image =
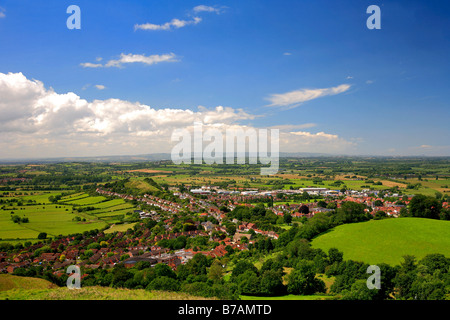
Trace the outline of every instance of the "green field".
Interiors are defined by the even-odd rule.
[[[85,217],[81,214],[73,214],[71,206],[54,204],[47,204],[43,205],[37,205],[17,207],[10,207],[0,210],[0,237],[2,240],[27,239],[36,239],[39,233],[44,232],[51,236],[55,236],[61,234],[81,233],[88,230],[105,228],[108,225],[103,221],[94,218],[88,219],[84,222],[78,222],[71,220],[76,216]],[[25,217],[29,219],[29,223],[14,223],[10,218],[14,215],[21,217]]]
[[[344,253],[344,260],[350,259],[373,264],[384,262],[393,265],[399,264],[403,260],[401,256],[408,255],[413,255],[418,259],[432,253],[441,253],[450,258],[450,221],[435,220],[420,218],[392,218],[381,220],[372,220],[367,222],[348,224],[339,226],[313,239],[312,244],[313,248],[320,248],[326,252],[332,247],[337,248]]]
[[[25,192],[4,192],[1,194],[5,195],[9,195],[14,194],[14,196],[7,197],[3,199],[13,199],[20,200],[26,203],[26,202],[31,201],[35,201],[36,204],[46,204],[50,203],[49,198],[49,197],[53,195],[54,196],[59,195],[63,192],[59,191],[27,191],[29,192],[23,191]]]
[[[115,223],[117,222],[128,213],[134,209],[134,206],[122,199],[115,199],[109,200],[103,196],[90,196],[86,193],[75,194],[73,197],[65,197],[59,201],[65,204],[72,205],[81,209],[89,207],[94,208],[94,210],[85,211],[83,214],[88,219],[86,220],[92,219],[96,220],[97,219],[104,221],[108,223]]]
[[[118,232],[124,232],[131,228],[132,229],[136,223],[135,221],[135,223],[131,223],[117,224],[113,225],[109,228],[104,231],[105,234],[109,233]]]
[[[99,203],[106,200],[106,198],[102,196],[92,197],[88,197],[80,197],[76,199],[71,199],[64,201],[64,203],[78,206],[98,204]]]
[[[119,222],[129,213],[134,209],[134,206],[122,199],[115,199],[109,200],[103,196],[90,196],[89,194],[82,192],[65,196],[57,203],[53,204],[49,202],[48,197],[60,194],[62,192],[36,192],[18,193],[10,194],[7,199],[15,199],[17,202],[8,205],[4,205],[0,211],[0,241],[36,240],[39,233],[44,232],[51,236],[79,233],[90,230],[97,229],[102,229],[111,224]],[[14,223],[11,218],[14,215],[29,219],[29,223]],[[73,221],[76,216],[85,221]],[[90,209],[85,211],[76,212],[73,208],[81,210]],[[32,205],[26,200],[35,200]]]

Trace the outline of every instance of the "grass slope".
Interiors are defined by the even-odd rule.
[[[11,290],[30,289],[39,290],[46,289],[57,288],[57,286],[46,280],[37,278],[33,278],[16,276],[8,274],[0,274],[0,295],[5,291]]]
[[[211,300],[206,298],[194,296],[184,293],[176,292],[154,291],[149,291],[142,289],[121,289],[95,286],[93,287],[83,287],[80,289],[69,289],[65,287],[58,287],[46,280],[36,278],[22,277],[6,274],[0,275],[0,300],[93,300]]]
[[[419,259],[430,253],[441,253],[450,258],[450,221],[445,221],[420,218],[393,218],[395,219],[374,220],[366,222],[342,225],[335,228],[313,239],[312,244],[313,248],[320,248],[327,252],[329,248],[333,247],[337,248],[344,253],[344,259],[350,259],[373,264],[384,262],[393,265],[399,264],[403,260],[402,256],[407,254],[412,255]]]

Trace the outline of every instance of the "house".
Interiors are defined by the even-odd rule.
[[[249,241],[252,237],[252,235],[251,234],[239,233],[235,233],[233,237],[233,242],[236,243],[241,242],[241,239],[244,237],[248,239]]]
[[[140,255],[142,256],[137,256],[131,257],[125,260],[124,263],[125,267],[130,268],[134,266],[139,262],[143,261],[148,262],[152,265],[156,264],[158,262],[156,258],[152,256],[144,255]]]
[[[201,223],[201,224],[207,233],[208,232],[209,232],[213,230],[214,226],[214,224],[210,221],[205,222]]]
[[[40,255],[42,261],[54,261],[58,259],[59,258],[59,254],[47,253],[42,253],[41,256]]]
[[[15,269],[19,268],[18,267],[17,265],[8,265],[6,269],[8,273],[13,273]]]

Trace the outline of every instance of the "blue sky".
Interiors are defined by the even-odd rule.
[[[328,152],[339,154],[408,155],[450,155],[449,132],[450,4],[444,1],[266,1],[81,1],[0,1],[0,74],[22,73],[28,86],[36,79],[45,86],[36,97],[48,96],[51,88],[60,96],[72,91],[77,98],[89,102],[113,99],[150,106],[154,110],[172,109],[199,112],[198,105],[214,111],[217,106],[230,108],[232,122],[257,128],[294,126],[308,142],[286,140],[280,151],[293,152]],[[56,140],[57,132],[39,127],[28,132],[19,126],[8,123],[2,141],[5,147],[0,157],[40,156],[37,145],[48,142],[55,155],[91,155],[96,150],[101,153],[148,153],[165,150],[159,147],[138,148],[100,148],[104,140],[96,140],[96,146],[87,146],[86,132],[77,129],[60,141]],[[67,6],[77,4],[81,10],[81,30],[69,30],[66,26]],[[374,4],[381,8],[381,30],[370,30],[366,27],[367,7]],[[4,120],[9,117],[8,110],[27,97],[23,96],[3,99]],[[63,140],[79,145],[69,152],[67,148],[52,148]],[[274,95],[286,98],[291,91],[296,102],[288,99],[285,105],[273,101]],[[37,97],[28,111],[27,121],[38,114]],[[12,87],[5,84],[12,79],[5,76],[3,95],[11,94]],[[92,105],[85,105],[98,121],[102,120]],[[117,106],[117,116],[132,111]],[[121,57],[138,59],[131,63],[124,63]],[[161,62],[149,62],[150,56],[162,58]],[[74,128],[79,122],[69,123],[65,117],[62,121]],[[28,143],[13,147],[11,141],[20,144],[25,138]],[[57,100],[51,100],[52,108],[58,109]],[[236,116],[239,109],[250,116]],[[105,67],[111,61],[117,65]],[[177,18],[178,28],[172,23]],[[83,120],[84,131],[88,122]]]

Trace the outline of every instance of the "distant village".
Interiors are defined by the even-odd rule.
[[[167,200],[148,194],[138,197],[125,194],[121,194],[100,188],[96,190],[98,194],[132,200],[154,207],[156,210],[135,210],[142,220],[148,218],[160,222],[161,218],[158,209],[169,214],[177,214],[186,209],[200,217],[213,217],[218,223],[195,221],[195,230],[180,232],[172,232],[172,219],[163,219],[166,232],[162,235],[153,235],[150,230],[143,232],[139,237],[131,238],[126,236],[126,232],[117,232],[107,241],[115,245],[105,245],[99,248],[88,249],[89,244],[99,241],[105,234],[101,232],[95,236],[76,242],[74,237],[65,237],[53,240],[50,244],[40,243],[32,245],[29,251],[19,254],[8,254],[0,251],[0,272],[11,273],[17,268],[32,266],[50,266],[55,275],[62,275],[67,267],[74,264],[88,268],[111,268],[118,263],[123,262],[126,267],[132,267],[140,261],[146,261],[153,265],[160,263],[164,263],[175,269],[198,253],[213,257],[223,257],[229,248],[236,250],[247,250],[249,244],[253,243],[253,234],[259,234],[270,239],[278,239],[278,234],[273,231],[263,231],[255,224],[242,221],[232,220],[236,225],[236,231],[232,236],[222,223],[227,214],[219,209],[225,206],[230,212],[237,206],[254,206],[250,201],[263,197],[274,197],[278,194],[302,194],[307,193],[312,196],[322,196],[332,200],[339,209],[342,202],[351,201],[365,204],[373,210],[365,209],[373,215],[378,211],[384,211],[388,216],[398,217],[401,209],[407,205],[412,197],[403,198],[403,204],[397,204],[377,197],[377,191],[367,190],[357,191],[353,190],[341,191],[324,188],[301,188],[297,190],[285,190],[263,191],[251,189],[236,191],[225,190],[212,186],[206,186],[183,192],[173,186],[168,190],[181,200],[185,200],[183,205],[177,202]],[[175,239],[181,236],[190,237],[203,236],[219,243],[214,249],[203,251],[196,251],[192,249],[170,250],[157,245],[162,239]],[[307,202],[303,203],[289,203],[272,205],[271,210],[278,216],[290,215],[297,218],[310,218],[318,213],[334,210],[318,206],[318,202]],[[49,252],[42,252],[39,256],[35,256],[34,252],[45,246],[50,246]],[[213,238],[214,231],[228,235],[224,238]],[[89,258],[81,259],[87,250],[91,250]],[[300,210],[306,206],[309,210]],[[399,195],[393,194],[388,196],[394,197]],[[377,201],[383,205],[375,205]],[[448,207],[448,202],[443,204]],[[246,241],[241,240],[246,237]]]

